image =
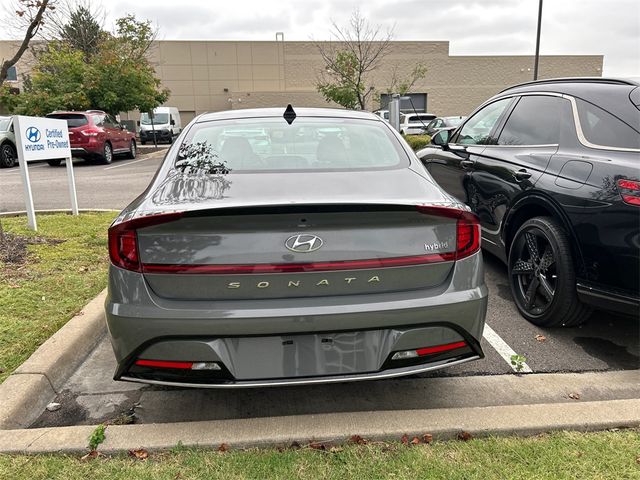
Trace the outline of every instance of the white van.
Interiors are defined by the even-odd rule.
[[[165,142],[172,143],[174,139],[178,136],[181,131],[181,121],[179,112],[176,107],[157,107],[153,112],[153,120],[148,113],[142,113],[139,123],[140,144],[144,145],[148,142],[153,143],[154,139],[154,129],[157,142]]]

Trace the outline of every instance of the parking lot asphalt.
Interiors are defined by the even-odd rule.
[[[111,165],[103,165],[87,162],[81,159],[74,159],[74,170],[79,208],[97,208],[122,209],[132,200],[145,189],[163,159],[166,149],[153,153],[145,153],[148,148],[140,147],[138,151],[139,155],[135,160],[115,159]],[[29,163],[29,169],[35,210],[48,209],[70,209],[66,167],[62,165],[57,167],[51,167],[46,163]],[[0,213],[25,210],[24,192],[19,167],[0,170]]]
[[[279,399],[288,397],[302,399],[314,398],[313,405],[334,406],[297,410],[288,402],[290,408],[283,415],[293,412],[310,413],[336,408],[336,399],[345,396],[360,404],[359,409],[393,408],[393,406],[419,405],[421,395],[428,395],[427,387],[434,377],[461,377],[488,375],[514,375],[509,356],[516,353],[526,357],[525,372],[538,373],[630,370],[640,368],[640,343],[637,320],[597,311],[580,327],[565,329],[543,329],[528,323],[518,314],[511,297],[505,266],[493,256],[485,254],[486,281],[490,292],[487,323],[482,344],[485,359],[435,372],[400,379],[309,387],[292,387],[285,389],[253,389],[239,392],[176,389],[117,382],[111,380],[115,365],[108,339],[104,338],[82,366],[68,381],[58,399],[64,406],[56,412],[44,412],[35,426],[87,424],[122,416],[135,410],[137,421],[142,423],[216,419],[240,415],[263,416],[272,414]],[[165,155],[163,151],[139,156],[136,160],[119,160],[108,166],[74,162],[80,208],[106,208],[121,209],[145,189]],[[30,168],[36,209],[69,208],[66,168],[34,163]],[[25,210],[19,169],[0,170],[0,212]],[[400,385],[407,394],[405,400],[398,398]]]

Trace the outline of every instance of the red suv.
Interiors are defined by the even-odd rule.
[[[130,132],[113,117],[105,112],[97,110],[92,110],[84,112],[77,112],[73,111],[65,112],[55,111],[45,117],[67,120],[72,156],[88,159],[96,158],[105,164],[111,163],[115,154],[125,154],[129,158],[136,158],[136,147],[135,134]],[[62,159],[53,159],[48,161],[49,165],[54,166],[60,165]]]

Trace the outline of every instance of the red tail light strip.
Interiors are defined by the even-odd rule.
[[[416,350],[416,352],[419,356],[423,356],[427,355],[434,354],[457,349],[462,348],[467,346],[467,342],[463,341],[458,342],[430,347],[421,348]]]
[[[310,272],[315,272],[341,270],[352,270],[407,266],[426,264],[439,262],[454,261],[456,257],[456,252],[413,256],[343,261],[278,264],[218,264],[214,265],[200,264],[143,264],[142,269],[144,273],[196,274],[254,274],[277,273]]]

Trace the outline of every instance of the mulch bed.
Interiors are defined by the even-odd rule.
[[[64,240],[39,237],[24,236],[6,232],[0,235],[0,277],[11,278],[21,276],[22,267],[26,266],[28,259],[28,251],[27,246],[34,244],[43,244],[56,245],[64,242]]]

